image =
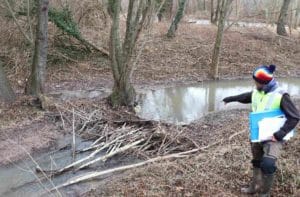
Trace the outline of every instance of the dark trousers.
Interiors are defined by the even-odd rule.
[[[264,174],[274,174],[277,168],[276,165],[276,162],[280,155],[282,150],[283,144],[282,142],[278,142],[268,141],[269,142],[265,142],[251,143],[251,149],[253,157],[252,163],[254,167],[260,168]]]

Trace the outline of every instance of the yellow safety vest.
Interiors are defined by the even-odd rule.
[[[261,112],[265,111],[272,110],[280,109],[280,103],[282,98],[283,92],[279,90],[278,91],[278,87],[277,90],[270,92],[266,94],[263,91],[253,90],[252,95],[252,111],[255,112]]]

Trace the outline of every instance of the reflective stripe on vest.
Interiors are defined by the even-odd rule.
[[[274,91],[266,94],[263,91],[253,90],[252,95],[252,111],[255,112],[259,112],[271,110],[280,109],[280,103],[282,98],[283,92],[284,91],[281,91],[277,88],[278,89]]]

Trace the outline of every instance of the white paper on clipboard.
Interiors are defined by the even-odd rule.
[[[274,133],[278,131],[284,124],[286,120],[287,119],[283,116],[278,116],[280,117],[274,117],[264,118],[260,121],[258,122],[259,132],[259,141],[264,141],[271,140]],[[284,140],[288,140],[292,137],[294,136],[294,130],[292,130],[282,139]]]

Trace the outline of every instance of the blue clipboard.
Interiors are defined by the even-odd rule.
[[[259,142],[259,131],[258,122],[262,120],[263,118],[274,117],[280,116],[283,115],[284,117],[284,114],[282,110],[278,109],[279,110],[274,110],[259,112],[251,112],[249,115],[249,116],[250,138],[251,142]]]

